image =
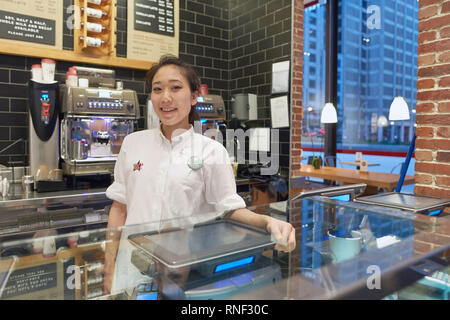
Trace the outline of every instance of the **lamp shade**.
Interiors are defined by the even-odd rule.
[[[382,115],[378,118],[377,122],[377,126],[380,127],[386,127],[388,126],[388,122],[387,118],[383,115]]]
[[[321,118],[320,122],[323,123],[337,123],[337,113],[335,108],[333,104],[331,103],[326,103],[323,109],[321,114]]]
[[[410,116],[408,106],[406,102],[403,98],[404,97],[395,97],[390,107],[389,114],[389,120],[396,120],[394,121],[401,120],[409,120]]]

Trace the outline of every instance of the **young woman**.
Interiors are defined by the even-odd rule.
[[[226,149],[218,142],[193,131],[194,121],[199,119],[195,111],[200,83],[194,69],[176,57],[165,56],[148,71],[146,79],[151,91],[151,100],[153,107],[161,122],[160,128],[135,132],[125,137],[115,168],[115,181],[107,190],[106,194],[113,202],[109,215],[108,228],[159,221],[175,221],[180,218],[213,214],[265,229],[273,234],[279,241],[275,246],[276,250],[291,251],[295,246],[295,230],[290,224],[264,215],[257,214],[247,209],[244,201],[236,192],[235,179]],[[117,248],[109,247],[105,261],[105,290],[107,294],[110,290]]]

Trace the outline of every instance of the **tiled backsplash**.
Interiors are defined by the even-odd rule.
[[[239,1],[217,0],[208,1],[202,0],[180,0],[180,57],[196,67],[202,82],[208,85],[210,93],[221,95],[224,99],[229,120],[231,113],[230,99],[232,94],[244,92],[258,94],[258,125],[270,127],[270,103],[271,63],[290,59],[291,0],[247,0]],[[0,164],[8,165],[10,161],[22,161],[24,166],[28,165],[28,132],[29,128],[27,108],[27,83],[31,75],[29,70],[32,64],[39,63],[40,59],[7,55],[0,55],[0,150],[20,138],[25,139],[0,155]],[[145,83],[145,71],[122,68],[113,68],[116,72],[116,79],[123,81],[124,88],[136,90],[138,94],[142,117],[145,113],[145,105],[148,93]],[[117,56],[126,56],[126,0],[118,0],[118,39]],[[280,165],[286,170],[289,166],[289,128],[280,130]],[[56,70],[56,79],[61,83],[65,83],[65,73],[70,66],[83,64],[69,62],[57,61]],[[64,49],[71,50],[73,46],[73,34],[66,26],[63,32]],[[72,0],[64,0],[64,15],[69,15],[67,8],[72,4]],[[138,123],[138,130],[144,129],[144,117]],[[106,68],[102,66],[86,65],[92,67]]]

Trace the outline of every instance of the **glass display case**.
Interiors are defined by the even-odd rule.
[[[4,197],[0,203],[0,243],[4,243],[13,240],[24,240],[50,233],[55,234],[60,234],[99,228],[106,227],[109,211],[112,201],[106,197],[105,190],[100,188],[94,189],[84,189],[39,193],[35,191],[25,193],[21,190],[17,190],[17,185],[16,188],[6,199]]]
[[[152,300],[183,299],[279,300],[294,299],[448,299],[450,247],[450,219],[423,216],[402,210],[315,196],[307,198],[248,208],[255,212],[291,222],[296,231],[296,247],[290,254],[274,250],[276,239],[266,231],[227,219],[216,213],[108,229],[104,228],[73,233],[37,235],[31,239],[0,242],[0,299],[114,299]]]

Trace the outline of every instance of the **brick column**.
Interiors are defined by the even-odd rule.
[[[415,155],[416,159],[415,170],[416,185],[414,190],[415,194],[450,198],[450,0],[419,0],[419,8],[418,65],[416,132],[417,139]]]
[[[302,154],[301,146],[302,126],[303,111],[302,100],[303,76],[303,18],[304,0],[293,0],[292,5],[293,9],[292,18],[291,76],[291,105],[290,150],[290,178],[299,176],[300,165]],[[290,207],[291,214],[289,218],[296,231],[296,240],[297,246],[290,256],[290,263],[294,266],[300,266],[301,255],[302,253],[301,237],[302,227],[299,203],[295,203],[296,207]],[[297,273],[299,269],[293,268],[291,274]],[[290,285],[288,282],[288,292]],[[289,184],[290,189],[293,187]]]
[[[292,45],[291,89],[291,140],[290,173],[290,177],[294,177],[299,176],[298,172],[300,168],[300,164],[302,155],[301,144],[303,111],[302,100],[303,76],[303,0],[293,0],[293,22]]]

